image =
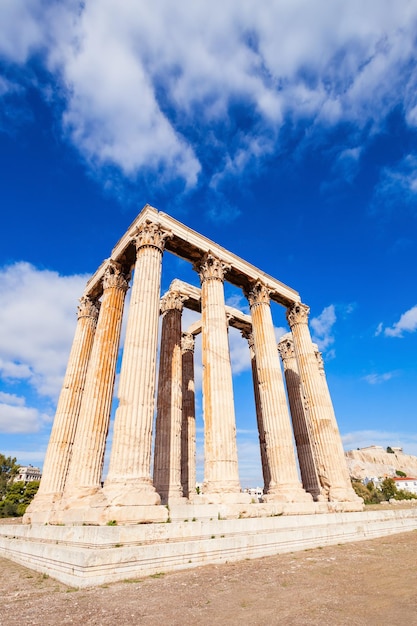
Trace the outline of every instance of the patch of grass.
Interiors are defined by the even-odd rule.
[[[66,593],[78,592],[79,590],[79,588],[77,587],[69,587],[68,589],[67,587]]]
[[[161,578],[166,574],[163,572],[157,572],[157,573],[150,575],[150,577],[156,579]]]
[[[143,579],[131,578],[133,579],[124,579],[123,582],[126,583],[130,584],[131,583],[139,583],[143,582]]]
[[[115,520],[109,520],[106,525],[109,526],[117,526],[117,521]]]

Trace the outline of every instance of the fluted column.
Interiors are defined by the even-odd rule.
[[[296,303],[287,310],[287,317],[292,333],[298,368],[309,414],[317,467],[321,488],[321,494],[331,501],[355,501],[359,500],[352,488],[346,462],[340,435],[327,385],[323,384],[323,378],[320,374],[317,359],[308,326],[309,307],[301,303]]]
[[[220,500],[228,494],[240,495],[235,418],[232,379],[223,284],[224,274],[227,267],[221,260],[207,253],[197,267],[200,275],[201,285],[203,377],[203,408],[205,428],[205,474],[203,488],[203,493],[212,496],[217,495]]]
[[[119,384],[119,403],[115,417],[113,440],[108,474],[104,487],[104,491],[110,503],[130,505],[151,505],[160,503],[160,498],[153,486],[150,472],[156,365],[160,293],[161,264],[165,241],[171,234],[155,223],[147,222],[139,227],[135,240],[137,252]]]
[[[92,495],[100,489],[106,441],[109,425],[111,408],[125,297],[128,287],[128,279],[119,263],[111,260],[106,267],[103,279],[103,293],[97,327],[86,379],[85,389],[81,405],[80,414],[64,495],[70,498],[78,496]]]
[[[271,477],[267,452],[266,449],[265,432],[259,388],[259,383],[253,333],[242,332],[242,336],[247,339],[249,347],[250,353],[253,383],[255,404],[260,447],[261,460],[264,483],[264,493],[266,494],[269,488]]]
[[[283,363],[289,403],[293,426],[294,440],[295,438],[300,471],[302,479],[302,483],[305,490],[312,494],[314,499],[320,499],[321,490],[315,463],[313,444],[311,436],[311,428],[309,422],[309,415],[306,408],[304,395],[298,371],[292,337],[290,332],[282,337],[278,344],[278,349]]]
[[[258,280],[247,294],[251,310],[252,320],[252,325],[259,383],[259,390],[265,434],[266,451],[270,473],[270,481],[268,491],[265,497],[266,501],[299,502],[311,500],[311,496],[303,490],[299,480],[293,446],[292,433],[285,392],[277,349],[270,307],[270,299],[268,289]]]
[[[63,492],[78,420],[88,366],[94,339],[99,311],[100,303],[87,297],[82,297],[78,309],[78,320],[74,338],[60,395],[48,446],[43,468],[43,472],[39,490],[27,511],[28,514],[41,508],[46,504],[50,503]]]
[[[194,352],[195,340],[193,335],[189,333],[183,333],[181,346],[182,350],[182,417],[181,440],[181,479],[184,497],[189,497],[195,495],[196,481],[196,434],[195,411],[195,391],[194,368]]]
[[[159,369],[155,444],[154,461],[154,485],[161,498],[163,504],[182,498],[181,469],[181,438],[182,416],[182,365],[181,342],[181,319],[184,297],[180,293],[169,290],[161,300],[162,325]]]

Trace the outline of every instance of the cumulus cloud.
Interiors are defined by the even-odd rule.
[[[76,305],[85,285],[86,276],[61,276],[56,272],[38,269],[27,263],[21,262],[0,269],[0,282],[2,286],[0,293],[0,373],[4,381],[12,384],[18,381],[26,381],[40,395],[55,400],[59,392],[76,324]],[[12,404],[10,395],[8,405]]]
[[[302,0],[286,3],[274,1],[259,7],[254,1],[197,3],[187,0],[180,3],[158,0],[149,5],[129,0],[116,4],[110,0],[90,0],[84,3],[65,0],[59,3],[42,0],[5,0],[0,6],[3,37],[0,43],[0,55],[14,65],[24,66],[36,53],[36,63],[43,62],[48,70],[63,131],[95,171],[111,166],[130,179],[150,171],[159,175],[159,184],[172,178],[183,180],[186,188],[197,185],[201,171],[216,190],[225,177],[232,177],[279,148],[280,130],[288,120],[294,127],[308,120],[311,131],[347,121],[355,134],[360,128],[372,133],[392,108],[401,102],[408,125],[415,126],[417,118],[416,74],[413,70],[416,51],[417,7],[410,2],[405,5],[384,0],[371,0],[365,5],[358,0],[310,3]],[[347,140],[348,151],[341,155],[340,166],[348,177],[354,169],[361,146]],[[29,72],[31,86],[35,82],[32,63]],[[202,157],[203,151],[211,154],[209,159]]]
[[[13,398],[10,404],[0,401],[0,432],[11,434],[24,434],[38,432],[43,424],[50,421],[50,417],[34,408],[29,407],[25,405],[25,398],[20,398],[21,402],[16,403]]]
[[[401,315],[399,321],[395,323],[392,327],[388,327],[384,329],[385,336],[394,337],[403,337],[405,332],[409,332],[411,333],[417,331],[417,305],[416,305]]]
[[[313,330],[313,340],[318,346],[320,351],[326,351],[334,343],[334,339],[332,332],[336,319],[335,307],[333,304],[324,308],[320,315],[310,320],[310,324]]]

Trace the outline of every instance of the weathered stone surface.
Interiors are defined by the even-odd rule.
[[[323,367],[318,364],[307,326],[307,309],[293,290],[166,215],[147,205],[87,285],[73,348],[53,430],[40,492],[24,521],[36,523],[104,524],[114,521],[121,524],[168,521],[165,503],[176,507],[185,500],[191,507],[223,506],[220,513],[228,518],[317,513],[333,510],[358,510],[362,505],[351,488]],[[227,325],[231,324],[249,340],[260,448],[265,486],[263,504],[251,504],[251,494],[240,492],[233,390]],[[288,307],[288,318],[293,331],[297,370],[303,392],[299,395],[300,407],[305,399],[305,415],[291,428],[270,307],[270,299]],[[203,495],[195,494],[195,418],[193,337],[202,332],[204,445],[205,449]],[[108,475],[101,488],[104,449],[107,437],[124,300],[131,268],[134,273],[119,384]],[[161,269],[164,249],[192,262],[201,279],[201,290],[174,279],[168,293],[160,300]],[[225,305],[223,281],[239,286],[249,298],[251,317]],[[183,305],[201,313],[201,319],[183,333],[181,312]],[[294,433],[305,485],[318,475],[320,491],[310,486],[307,494],[299,480],[293,444]],[[159,380],[156,388],[156,371],[159,317],[162,312]],[[153,441],[153,427],[156,391],[157,399],[156,437]],[[101,310],[96,331],[94,313],[101,299]],[[314,468],[306,475],[307,461],[313,459]],[[327,501],[313,503],[311,493],[318,499],[323,496]]]
[[[316,468],[320,483],[321,491],[320,495],[332,501],[357,501],[358,497],[352,487],[344,456],[343,448],[331,399],[325,378],[320,371],[314,346],[312,342],[308,326],[309,307],[301,303],[296,303],[287,310],[287,317],[292,333],[299,374],[310,422]]]
[[[417,507],[406,510],[328,513],[321,515],[294,515],[239,519],[221,519],[221,511],[217,517],[214,506],[212,518],[193,521],[189,518],[167,524],[137,524],[129,526],[42,526],[14,525],[0,526],[0,555],[58,579],[62,582],[77,587],[85,587],[197,566],[209,563],[222,563],[308,549],[313,547],[331,545],[378,537],[417,529]],[[316,507],[327,503],[310,503]],[[153,507],[162,510],[166,507]]]
[[[345,454],[350,474],[354,479],[375,478],[389,476],[395,476],[397,471],[401,471],[410,477],[417,477],[417,457],[410,455],[403,454],[403,452],[387,453],[385,448],[378,446],[370,446],[372,447],[348,451]]]
[[[270,478],[267,492],[264,498],[268,501],[276,501],[291,502],[311,500],[311,495],[304,491],[298,478],[292,438],[292,434],[285,392],[276,344],[274,330],[270,308],[270,302],[269,291],[264,284],[259,281],[251,287],[247,294],[251,310],[252,320],[252,328],[256,358],[260,400],[262,408],[262,417],[265,436],[265,446]]]
[[[203,488],[203,493],[206,502],[250,500],[248,494],[242,494],[239,481],[233,389],[228,339],[228,329],[225,308],[223,280],[227,266],[218,258],[208,252],[196,266],[201,279],[203,378],[203,396],[205,432],[205,470]]]

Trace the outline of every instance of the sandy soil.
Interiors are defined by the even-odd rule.
[[[46,576],[27,569],[4,559],[0,559],[0,626],[38,626],[80,624],[84,626],[131,625],[215,625],[219,624],[282,625],[320,625],[379,626],[392,624],[412,626],[417,624],[417,530],[369,541],[334,546],[218,566],[211,565],[190,570],[156,575],[83,590],[68,587]]]

